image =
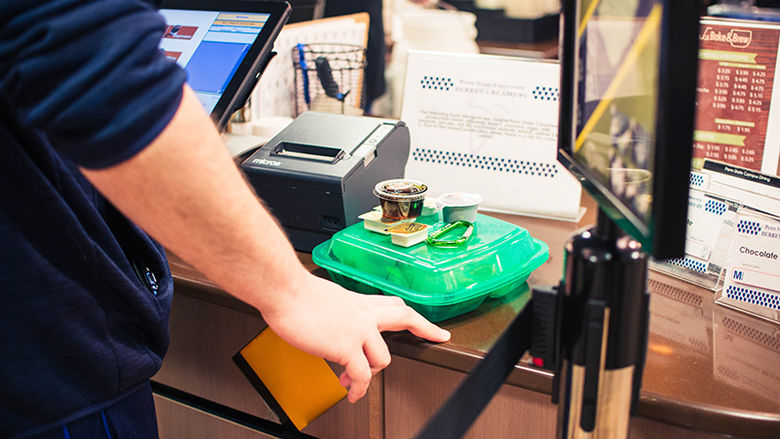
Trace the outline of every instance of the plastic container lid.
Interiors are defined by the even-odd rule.
[[[376,196],[382,199],[393,201],[415,201],[424,199],[428,188],[424,183],[415,180],[405,179],[395,179],[384,181],[377,183],[373,191]]]
[[[500,297],[523,286],[529,275],[548,259],[549,251],[547,244],[531,236],[524,228],[487,216],[479,215],[475,231],[465,244],[455,248],[444,248],[427,245],[418,245],[406,248],[393,245],[390,237],[366,230],[362,224],[353,225],[338,232],[329,240],[317,246],[312,253],[314,262],[328,271],[333,280],[348,288],[365,293],[381,293],[399,296],[429,320],[440,321],[475,309],[488,297]],[[433,231],[445,224],[438,223],[433,225]]]

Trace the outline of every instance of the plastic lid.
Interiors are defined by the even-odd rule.
[[[377,183],[373,192],[379,198],[392,201],[415,201],[424,199],[428,188],[424,183],[415,180],[405,179],[393,179]]]
[[[455,192],[444,194],[438,198],[438,202],[441,206],[464,207],[478,206],[482,202],[482,198],[478,193]]]
[[[332,238],[316,247],[312,253],[314,262],[327,270],[418,304],[438,306],[457,303],[481,296],[485,296],[508,285],[526,281],[530,273],[546,261],[549,254],[548,246],[544,242],[532,237],[525,229],[489,216],[479,215],[475,231],[465,245],[454,248],[444,248],[427,245],[420,245],[404,248],[392,244],[391,237],[378,234],[367,230],[360,224],[348,227],[334,234]],[[441,227],[444,223],[436,223],[433,228]]]

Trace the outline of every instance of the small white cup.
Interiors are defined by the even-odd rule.
[[[444,222],[450,223],[461,220],[475,223],[477,216],[477,209],[483,198],[478,193],[453,192],[441,195],[437,201],[437,206],[439,206],[442,212]]]

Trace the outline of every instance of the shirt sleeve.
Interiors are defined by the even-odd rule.
[[[103,168],[119,163],[133,156],[156,138],[169,123],[179,106],[186,74],[176,63],[167,59],[158,46],[166,25],[163,17],[148,4],[138,0],[4,0],[0,12],[0,92],[11,105],[19,122],[25,129],[42,131],[59,153],[81,166],[88,168]]]

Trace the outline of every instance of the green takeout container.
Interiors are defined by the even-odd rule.
[[[431,321],[436,322],[457,316],[476,309],[486,298],[499,298],[523,286],[531,273],[548,259],[549,249],[547,244],[533,237],[524,229],[513,224],[484,215],[478,215],[474,231],[466,243],[457,247],[437,247],[422,243],[406,248],[392,244],[390,236],[366,230],[361,221],[334,234],[331,239],[317,246],[312,253],[314,263],[327,270],[333,281],[351,290],[368,294],[383,294],[399,296],[410,306]],[[430,233],[445,225],[420,217],[417,222],[432,225]]]

